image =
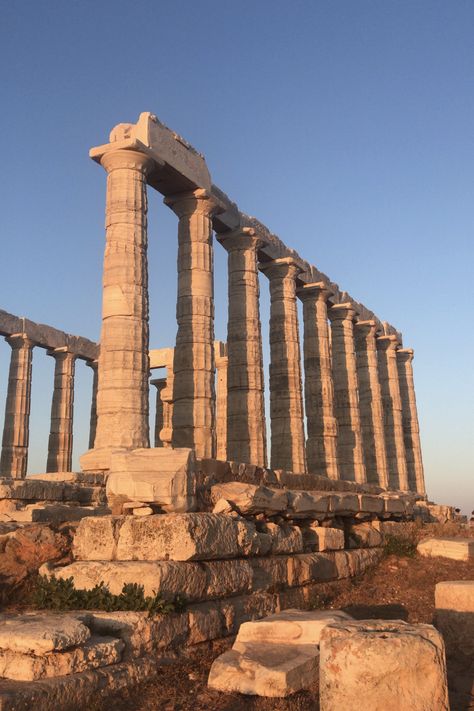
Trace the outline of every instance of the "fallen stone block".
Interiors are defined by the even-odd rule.
[[[287,491],[271,489],[265,486],[257,486],[240,482],[230,482],[226,483],[217,484],[211,487],[211,499],[214,504],[220,499],[226,499],[241,515],[263,513],[270,515],[282,512],[286,510],[288,503]]]
[[[383,536],[381,532],[369,522],[364,522],[350,526],[348,534],[349,540],[349,548],[365,548],[378,547],[383,544]]]
[[[271,544],[270,537],[257,532],[254,524],[243,519],[235,519],[227,515],[207,513],[190,513],[186,514],[154,515],[141,518],[132,516],[89,518],[81,521],[78,527],[74,541],[74,555],[77,560],[207,560],[243,557],[251,555],[265,555],[269,551]]]
[[[307,611],[295,609],[288,609],[281,612],[256,621],[247,622],[241,625],[233,648],[242,652],[242,645],[249,643],[268,643],[285,645],[319,645],[322,629],[328,624],[341,621],[343,622],[353,620],[347,613],[337,610],[326,610]]]
[[[443,636],[448,656],[464,655],[470,657],[474,656],[474,581],[470,580],[448,581],[437,583],[435,589],[435,607],[436,605],[434,624]]]
[[[183,512],[194,511],[196,507],[195,488],[195,462],[194,451],[190,449],[152,448],[128,451],[113,451],[110,460],[110,471],[107,481],[106,489],[111,505],[115,499],[138,501],[157,505],[167,512]]]
[[[16,653],[40,655],[64,650],[85,643],[91,637],[89,628],[78,619],[72,615],[48,613],[38,613],[34,612],[20,615],[1,615],[0,620],[0,650],[9,651]]]
[[[355,708],[358,703],[368,711],[398,711],[402,709],[413,711],[449,711],[444,645],[441,636],[433,626],[424,624],[410,624],[400,621],[369,620],[328,624],[322,631],[320,645],[320,711],[338,711]]]
[[[121,661],[121,655],[124,645],[123,640],[105,637],[92,637],[83,644],[65,651],[50,652],[40,656],[19,653],[6,649],[0,649],[0,676],[11,679],[28,681],[76,673],[116,663]]]
[[[302,529],[305,545],[309,546],[312,550],[322,552],[332,550],[339,550],[344,549],[344,532],[343,530],[331,527],[325,527],[314,525]]]
[[[455,560],[468,561],[474,557],[474,539],[462,538],[428,538],[423,540],[418,544],[417,549],[418,553],[425,557],[443,557]]]
[[[250,643],[242,646],[242,651],[230,650],[218,657],[211,666],[208,683],[209,687],[219,691],[271,697],[285,697],[302,689],[309,688],[317,681],[318,651],[315,646],[292,646],[260,643],[256,644]]]

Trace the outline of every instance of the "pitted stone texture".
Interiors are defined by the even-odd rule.
[[[243,645],[249,643],[270,643],[286,645],[319,645],[322,630],[329,623],[352,621],[351,617],[345,612],[337,610],[323,611],[319,610],[313,611],[306,611],[294,609],[289,609],[260,620],[245,623],[241,625],[233,649],[241,651]]]
[[[12,679],[29,681],[77,673],[120,662],[124,643],[119,639],[104,637],[92,637],[82,645],[69,650],[47,653],[41,656],[35,656],[13,652],[9,650],[0,650],[0,676]]]
[[[344,531],[337,528],[317,526],[318,525],[312,525],[303,529],[303,535],[306,545],[310,546],[312,550],[320,552],[334,550],[340,550],[344,549]]]
[[[256,644],[249,643],[241,646],[241,651],[232,649],[219,656],[213,663],[210,671],[208,683],[210,688],[228,693],[232,692],[269,697],[284,697],[313,685],[317,681],[318,659],[319,653],[316,646],[292,646],[260,643]]]
[[[444,557],[456,560],[468,561],[474,558],[474,539],[460,538],[428,538],[423,540],[418,544],[417,549],[418,553],[425,557]]]
[[[323,493],[307,491],[288,491],[288,509],[292,516],[296,518],[315,518],[322,517],[330,511],[331,497],[328,493]]]
[[[72,577],[76,588],[89,590],[102,581],[112,594],[120,594],[124,584],[137,583],[144,586],[144,594],[152,596],[158,591],[167,599],[171,599],[178,595],[185,595],[188,602],[197,602],[250,592],[252,585],[252,570],[248,560],[223,560],[206,562],[158,561],[77,561],[62,568],[58,568],[48,571],[58,578],[65,579]]]
[[[274,555],[294,553],[301,553],[303,550],[303,538],[301,528],[287,524],[278,525],[274,523],[267,523],[262,528],[263,533],[270,535],[271,539],[271,554]]]
[[[107,482],[107,495],[110,502],[117,498],[157,504],[167,513],[192,511],[196,508],[195,493],[195,464],[194,451],[187,449],[153,448],[155,449],[140,449],[129,452],[113,452],[110,459],[110,472]]]
[[[378,547],[383,544],[383,536],[381,532],[369,522],[364,522],[352,525],[349,530],[349,548],[361,548]]]
[[[288,499],[287,492],[283,490],[277,490],[262,486],[258,486],[237,482],[228,482],[230,483],[218,484],[211,488],[211,498],[214,503],[221,499],[226,499],[243,515],[248,514],[261,513],[271,514],[283,512],[288,507]]]
[[[448,581],[437,583],[435,589],[435,617],[434,624],[443,636],[448,656],[455,656],[459,654],[474,657],[474,581],[470,580]]]
[[[61,651],[85,643],[90,637],[90,630],[78,619],[71,615],[47,613],[32,613],[18,616],[8,615],[2,615],[0,619],[0,650],[8,650],[15,653],[41,655],[51,652]]]
[[[77,560],[208,560],[238,557],[268,553],[272,541],[267,537],[262,541],[263,534],[257,533],[255,525],[243,519],[236,519],[223,514],[199,513],[184,514],[154,515],[141,518],[132,516],[91,518],[82,520],[77,530],[74,542],[74,553]]]
[[[357,622],[329,624],[322,630],[320,646],[320,711],[339,711],[352,708],[360,702],[361,706],[368,711],[399,711],[403,709],[414,711],[449,711],[444,645],[440,634],[430,625],[423,624],[413,625],[401,621],[370,620]]]

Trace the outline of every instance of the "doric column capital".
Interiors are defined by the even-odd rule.
[[[338,321],[353,321],[356,316],[356,310],[353,305],[349,301],[344,303],[338,304],[333,305],[328,311],[328,315],[329,319],[333,322]]]
[[[102,157],[100,162],[108,174],[117,169],[129,169],[138,170],[146,176],[150,171],[154,164],[153,159],[148,155],[139,151],[119,149],[119,150],[106,152]]]
[[[414,350],[409,348],[404,348],[402,349],[397,349],[396,353],[397,357],[397,358],[400,362],[404,362],[411,363],[414,357]]]
[[[51,356],[59,360],[63,359],[65,360],[69,356],[73,360],[77,359],[77,355],[73,352],[68,350],[67,346],[63,347],[47,349],[47,355]]]
[[[364,320],[362,321],[356,321],[354,325],[354,330],[356,337],[363,338],[367,338],[376,334],[377,328],[377,323],[373,320]]]
[[[319,282],[307,283],[297,289],[296,293],[302,302],[307,301],[322,301],[326,303],[330,297],[334,293],[323,281]]]
[[[248,250],[257,251],[265,242],[259,237],[254,229],[249,227],[242,227],[223,233],[217,235],[217,238],[220,243],[228,252],[244,250]]]
[[[171,208],[176,215],[180,218],[197,213],[210,217],[224,211],[224,208],[217,198],[204,189],[200,188],[193,191],[189,191],[167,196],[163,200],[164,204]]]
[[[10,345],[13,350],[19,349],[23,347],[27,347],[31,349],[37,344],[29,338],[26,333],[19,333],[17,334],[12,334],[5,337],[5,341]]]
[[[290,277],[296,279],[297,276],[304,271],[300,264],[293,257],[286,257],[275,259],[269,262],[260,263],[259,268],[270,280],[275,279],[281,279],[286,277]]]
[[[398,348],[399,342],[397,336],[393,335],[382,335],[377,337],[376,341],[377,345],[377,349],[383,351],[394,351]]]

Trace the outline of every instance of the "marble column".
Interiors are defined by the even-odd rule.
[[[173,415],[173,403],[174,381],[173,365],[172,361],[166,364],[166,385],[161,392],[161,399],[163,406],[163,426],[160,434],[160,438],[165,448],[171,448],[172,444],[173,424],[172,425]]]
[[[385,335],[377,337],[378,365],[384,413],[384,425],[390,488],[405,491],[409,491],[402,419],[402,409],[396,352],[398,345],[398,341],[396,335]]]
[[[396,352],[402,408],[402,421],[407,467],[408,482],[410,490],[425,494],[424,470],[423,466],[421,445],[412,364],[414,352],[412,349],[398,349]]]
[[[0,463],[0,472],[3,477],[25,478],[27,472],[29,433],[29,422],[31,401],[32,355],[34,344],[25,334],[13,334],[5,339],[12,349],[5,410],[5,416]]]
[[[359,393],[359,405],[367,482],[376,484],[386,489],[389,485],[387,456],[385,444],[384,419],[382,397],[378,371],[376,336],[377,325],[375,321],[356,321],[354,329]]]
[[[261,242],[252,228],[241,228],[219,236],[219,240],[228,253],[228,320],[227,343],[229,364],[228,371],[227,436],[227,458],[231,460],[258,465],[262,467],[266,467],[266,439],[262,342],[259,303],[259,282],[257,260],[257,251]]]
[[[93,373],[92,391],[91,400],[89,435],[89,450],[94,448],[97,424],[97,399],[98,377],[98,360],[93,361],[86,361],[85,365],[92,369]]]
[[[106,237],[103,277],[103,301],[102,324],[98,365],[97,426],[94,449],[81,457],[81,466],[85,471],[106,470],[110,467],[110,452],[114,449],[132,450],[149,446],[149,353],[147,237],[147,204],[146,177],[153,164],[147,155],[131,150],[111,150],[102,156],[101,163],[107,172]]]
[[[72,468],[73,432],[74,384],[76,355],[65,348],[51,349],[47,353],[55,359],[54,384],[51,412],[51,422],[46,470],[48,472],[69,472]]]
[[[331,365],[331,355],[330,334],[328,320],[327,301],[332,292],[321,282],[304,285],[296,291],[303,304],[304,337],[305,408],[307,421],[307,433],[306,452],[308,473],[339,479],[339,471],[337,457],[337,423],[334,413],[334,389]]]
[[[304,423],[299,335],[296,293],[296,279],[302,268],[290,256],[262,264],[260,268],[269,279],[271,303],[270,316],[270,407],[271,429],[271,464],[273,468],[283,469],[296,473],[304,473],[306,469]]]
[[[211,458],[215,456],[215,387],[214,332],[213,254],[212,215],[219,209],[216,202],[203,188],[194,191],[166,197],[164,202],[179,216],[178,235],[178,280],[177,317],[178,327],[173,367],[174,371],[173,446],[194,448],[198,458]]]
[[[227,451],[227,409],[228,399],[227,395],[228,381],[228,364],[227,345],[220,341],[215,341],[215,348],[216,376],[216,459],[223,461],[228,460]]]
[[[166,386],[167,385],[166,378],[158,378],[150,381],[150,384],[155,386],[157,390],[156,397],[156,411],[155,418],[154,441],[154,447],[163,447],[163,442],[161,438],[161,433],[164,426],[164,404],[162,400],[162,393]]]
[[[362,483],[366,482],[366,476],[363,452],[362,434],[360,417],[358,385],[354,338],[354,328],[355,310],[350,303],[343,303],[332,306],[327,313],[331,321],[333,377],[335,394],[335,413],[338,424],[338,458],[340,478],[346,480]]]

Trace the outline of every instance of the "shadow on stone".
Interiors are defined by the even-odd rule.
[[[404,606],[399,604],[388,604],[386,605],[350,605],[343,608],[342,610],[357,620],[372,619],[384,619],[408,621],[408,612]]]

